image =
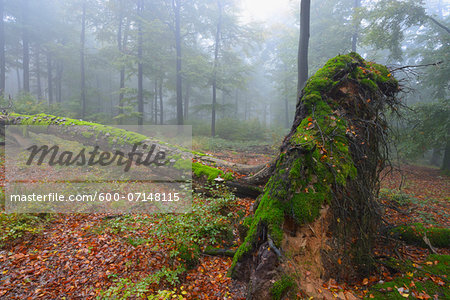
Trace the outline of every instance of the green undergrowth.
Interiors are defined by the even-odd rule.
[[[275,300],[280,300],[285,296],[287,292],[295,286],[295,282],[294,281],[291,277],[287,275],[283,275],[279,280],[274,283],[270,291],[271,291],[272,299]]]
[[[236,204],[236,197],[223,186],[215,185],[207,185],[208,193],[211,197],[195,193],[191,211],[183,214],[132,215],[125,215],[105,221],[100,225],[89,230],[97,235],[107,232],[123,237],[124,241],[134,246],[143,245],[151,246],[154,251],[163,250],[170,254],[171,259],[183,262],[185,267],[189,269],[195,266],[197,262],[202,249],[211,245],[234,244],[234,238],[233,230],[241,216],[233,208]],[[144,236],[138,234],[144,231],[149,232]]]
[[[15,242],[26,236],[37,235],[42,232],[47,222],[51,219],[51,215],[45,214],[7,214],[0,211],[0,248],[4,247],[11,243]]]
[[[234,178],[233,174],[229,172],[225,173],[225,172],[217,168],[211,167],[197,162],[193,162],[195,163],[192,163],[192,171],[197,177],[201,177],[204,176],[211,182],[215,180],[216,178],[220,177],[227,181],[232,180]]]
[[[407,212],[413,212],[419,219],[419,223],[429,224],[437,226],[439,225],[434,214],[429,211],[430,205],[439,205],[440,201],[436,199],[432,198],[423,198],[415,197],[414,194],[408,194],[401,191],[397,189],[381,189],[379,194],[379,198],[383,200],[387,200],[389,204],[398,207]],[[450,218],[450,214],[445,210],[437,210],[436,214],[440,215],[444,220]]]
[[[426,235],[429,240],[432,246],[437,247],[450,247],[450,228],[425,227],[422,223],[412,223],[414,224],[400,226],[396,227],[390,232],[408,243],[418,245],[424,247],[428,247],[422,238]]]
[[[331,185],[345,186],[348,179],[356,177],[357,171],[349,151],[349,142],[346,135],[349,130],[346,120],[342,117],[338,110],[340,103],[328,100],[329,94],[340,81],[344,73],[349,73],[350,78],[359,82],[363,85],[381,85],[389,81],[393,84],[397,84],[396,80],[391,77],[386,67],[373,63],[365,62],[356,52],[348,55],[341,55],[328,61],[326,65],[309,79],[303,91],[301,100],[305,106],[307,112],[306,116],[298,126],[296,132],[291,136],[290,141],[292,151],[288,153],[282,153],[279,158],[274,173],[267,183],[244,241],[236,253],[231,270],[231,275],[237,262],[249,254],[257,245],[259,239],[264,237],[259,236],[262,227],[266,227],[268,237],[272,239],[276,246],[280,246],[283,236],[283,222],[287,216],[299,225],[314,221],[319,216],[322,205],[330,201],[333,197]]]
[[[428,257],[424,263],[419,264],[408,261],[403,261],[392,259],[385,262],[385,265],[399,273],[392,281],[379,283],[372,286],[367,294],[366,299],[434,299],[450,299],[450,283],[449,279],[450,273],[450,255],[433,255]]]
[[[184,292],[178,288],[187,271],[196,267],[204,250],[212,247],[229,248],[233,246],[235,237],[233,231],[242,216],[236,209],[237,202],[235,196],[223,186],[206,184],[207,193],[203,194],[195,193],[191,211],[183,214],[128,215],[106,220],[101,225],[94,228],[86,229],[96,234],[108,233],[115,235],[124,242],[134,246],[147,247],[154,251],[165,254],[160,263],[166,266],[156,270],[143,278],[110,276],[113,283],[111,287],[102,291],[99,299],[181,299],[186,297]],[[151,290],[159,290],[156,294],[152,294]]]
[[[100,292],[100,294],[96,299],[141,299],[145,296],[145,299],[183,299],[183,293],[178,294],[176,290],[159,290],[155,295],[150,295],[150,286],[155,285],[164,284],[174,286],[180,282],[180,276],[186,271],[184,267],[180,266],[176,268],[169,268],[165,267],[137,281],[133,281],[127,278],[115,278],[112,286],[105,290]]]

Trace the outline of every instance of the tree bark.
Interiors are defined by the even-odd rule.
[[[86,3],[84,0],[82,4],[81,36],[80,38],[81,42],[80,55],[81,77],[81,118],[84,119],[86,115],[86,87],[85,80],[86,82],[85,73],[85,41],[86,35],[85,37],[86,23]]]
[[[450,28],[449,28],[431,16],[426,15],[426,17],[439,27],[446,31],[449,35],[450,33]]]
[[[189,110],[190,92],[191,86],[189,81],[187,81],[186,84],[186,88],[184,104],[184,120],[188,120],[189,116]]]
[[[159,91],[160,109],[160,125],[163,125],[164,121],[163,104],[163,97],[162,84],[163,80],[161,77],[161,80],[159,82]]]
[[[446,146],[444,152],[444,156],[442,168],[443,170],[450,171],[450,142],[448,141],[447,140]]]
[[[4,20],[4,0],[0,0],[0,54],[0,96],[5,95],[6,81],[6,66],[5,47],[5,41]]]
[[[153,109],[154,115],[152,119],[153,119],[153,124],[158,124],[158,81],[159,80],[155,79],[154,86],[154,102],[152,103],[153,107]]]
[[[117,34],[117,44],[120,56],[121,55],[123,55],[123,42],[122,38],[123,16],[122,17],[123,10],[123,0],[119,0],[119,22]],[[119,111],[119,115],[123,115],[123,98],[124,96],[123,91],[125,79],[125,70],[124,66],[121,66],[120,71],[119,95],[118,103]],[[122,118],[119,119],[119,124],[122,124]]]
[[[16,73],[17,83],[18,91],[21,91],[22,87],[20,73],[19,65],[20,66],[18,55],[17,57],[16,60]]]
[[[354,26],[352,38],[352,52],[356,52],[357,50],[357,42],[358,38],[359,24],[356,23],[354,19]],[[361,0],[354,0],[354,4],[353,13],[355,17],[356,11],[360,6],[361,4]]]
[[[143,35],[142,22],[144,5],[143,0],[138,0],[137,12],[138,18],[138,98],[138,114],[139,112],[138,119],[138,125],[142,126],[144,118],[144,110],[143,87]]]
[[[40,101],[42,98],[42,94],[41,77],[40,58],[40,45],[38,44],[36,44],[35,55],[36,72],[37,90],[37,96]]]
[[[53,102],[53,84],[52,65],[52,56],[50,51],[48,49],[47,51],[47,75],[48,93],[48,100],[49,104],[52,104]]]
[[[289,128],[290,125],[289,120],[289,112],[288,93],[288,79],[286,75],[287,73],[287,68],[285,64],[284,66],[285,75],[284,82],[284,90],[285,94],[284,98],[285,110],[285,128]]]
[[[56,68],[56,101],[57,103],[61,103],[62,101],[62,82],[63,76],[64,66],[62,61],[57,61]]]
[[[220,45],[221,32],[222,20],[222,4],[220,0],[217,1],[218,11],[218,20],[217,24],[215,40],[214,59],[212,85],[212,107],[211,130],[211,137],[215,137],[216,132],[215,128],[216,122],[216,114],[217,90],[216,92],[217,86],[217,72],[219,55]]]
[[[29,36],[28,11],[28,0],[22,0],[22,19],[23,17],[22,24],[23,28],[22,29],[23,63],[23,90],[28,93],[30,92],[30,72],[29,68],[30,64]]]
[[[172,0],[172,7],[174,12],[175,18],[175,32],[176,54],[176,87],[177,101],[176,99],[177,105],[177,125],[183,125],[183,112],[182,89],[182,64],[181,31],[181,5],[180,0]]]
[[[300,96],[302,88],[303,88],[308,78],[308,52],[310,32],[310,4],[311,0],[301,0],[300,17],[300,33],[298,55],[298,77],[297,94],[297,98]]]

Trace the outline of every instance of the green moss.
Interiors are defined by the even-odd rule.
[[[183,261],[185,265],[187,270],[194,268],[198,263],[200,255],[200,248],[198,245],[194,244],[190,245],[182,244],[177,247],[178,253],[178,257]]]
[[[378,87],[375,82],[369,79],[365,78],[360,80],[361,84],[362,84],[369,88],[370,90],[375,91],[379,88]]]
[[[223,178],[227,181],[235,180],[234,179],[234,175],[230,172],[226,172],[228,173],[225,173]]]
[[[398,84],[390,75],[386,67],[372,63],[365,62],[357,53],[351,53],[347,55],[341,55],[330,60],[307,81],[300,100],[304,106],[306,116],[297,127],[295,132],[290,138],[291,149],[289,155],[282,153],[277,162],[275,172],[267,183],[246,238],[234,257],[231,272],[242,257],[249,255],[257,244],[259,238],[258,231],[259,226],[266,226],[268,236],[272,238],[276,245],[280,246],[283,236],[283,231],[282,227],[285,217],[289,216],[299,225],[314,221],[320,214],[320,210],[323,204],[328,202],[333,198],[331,184],[345,187],[348,180],[356,178],[357,171],[349,149],[349,143],[347,139],[348,123],[341,115],[336,108],[339,103],[330,98],[330,93],[345,72],[358,81],[368,90],[373,92],[378,90],[379,86],[389,81],[393,84]]]
[[[431,244],[436,247],[450,247],[450,229],[446,228],[439,228],[433,227],[429,228],[425,228],[423,224],[419,223],[413,223],[415,224],[401,226],[397,227],[392,230],[393,233],[398,235],[401,239],[409,243],[415,244],[423,247],[427,247],[426,243],[424,242],[423,238],[425,233]]]
[[[29,115],[25,115],[14,113],[9,114],[14,117],[20,117],[21,119],[19,125],[51,125],[70,126],[74,125],[81,126],[87,126],[93,130],[93,134],[97,137],[101,135],[108,136],[107,140],[110,145],[117,143],[121,145],[134,145],[140,143],[149,138],[147,136],[134,132],[123,129],[91,122],[68,118],[55,116],[46,114]],[[193,152],[190,150],[185,148],[155,140],[156,142],[187,152]],[[205,155],[199,152],[194,152],[195,155],[203,156]],[[69,131],[68,134],[72,134]],[[73,134],[78,134],[74,132]]]
[[[192,169],[192,164],[193,164],[191,160],[189,159],[184,159],[178,158],[180,159],[177,159],[173,166],[173,168],[180,170],[187,170]]]
[[[201,164],[202,163],[194,162],[196,163],[192,163],[192,170],[194,174],[198,177],[205,176],[207,177],[208,181],[212,181],[218,177],[223,175],[224,174],[222,170],[216,168]]]
[[[283,275],[281,279],[275,282],[272,287],[271,290],[272,299],[276,300],[280,300],[295,284],[294,280],[289,276],[287,275]]]
[[[90,138],[95,135],[94,134],[93,132],[86,132],[88,131],[84,132],[81,133],[83,137],[88,138]]]
[[[391,281],[377,284],[372,286],[367,294],[366,299],[370,299],[370,294],[376,299],[403,299],[407,298],[406,293],[411,299],[414,292],[418,297],[422,292],[422,297],[425,293],[432,297],[436,295],[441,299],[450,299],[450,290],[448,287],[449,282],[447,278],[450,274],[450,255],[431,255],[426,259],[426,263],[420,265],[414,264],[410,261],[402,261],[394,259],[387,260],[386,264],[403,273]],[[398,289],[403,287],[409,291],[403,291],[405,298],[400,294]],[[439,276],[441,284],[435,279]],[[430,274],[433,274],[434,280],[431,279]],[[414,285],[411,284],[413,281]]]

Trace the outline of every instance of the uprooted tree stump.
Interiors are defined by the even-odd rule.
[[[279,298],[294,282],[307,294],[313,296],[316,291],[311,286],[315,281],[330,278],[349,280],[367,272],[372,268],[371,251],[373,238],[379,219],[375,196],[379,188],[379,175],[387,160],[387,123],[382,112],[389,108],[396,110],[399,103],[396,97],[400,86],[385,66],[365,61],[356,53],[334,57],[308,81],[300,96],[292,129],[285,139],[272,174],[255,206],[254,215],[247,220],[246,237],[236,254],[230,272],[233,278],[249,282],[248,297],[254,299]]]

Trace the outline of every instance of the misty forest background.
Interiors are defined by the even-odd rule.
[[[46,113],[108,124],[192,124],[195,137],[208,145],[232,141],[247,144],[271,144],[282,139],[293,120],[297,98],[297,65],[299,33],[299,1],[291,1],[291,14],[283,16],[274,16],[261,23],[252,21],[242,13],[242,2],[230,0],[107,0],[0,0],[0,57],[1,61],[0,88],[3,92],[2,106],[6,108],[11,96],[14,112],[25,114]],[[309,49],[309,76],[315,73],[329,58],[355,50],[365,58],[386,65],[393,69],[409,65],[431,65],[427,67],[399,70],[396,75],[403,85],[403,100],[409,107],[402,112],[403,119],[391,119],[397,132],[398,152],[404,159],[425,159],[433,164],[450,169],[449,117],[450,31],[450,4],[447,0],[399,1],[324,0],[311,2],[311,31]]]

